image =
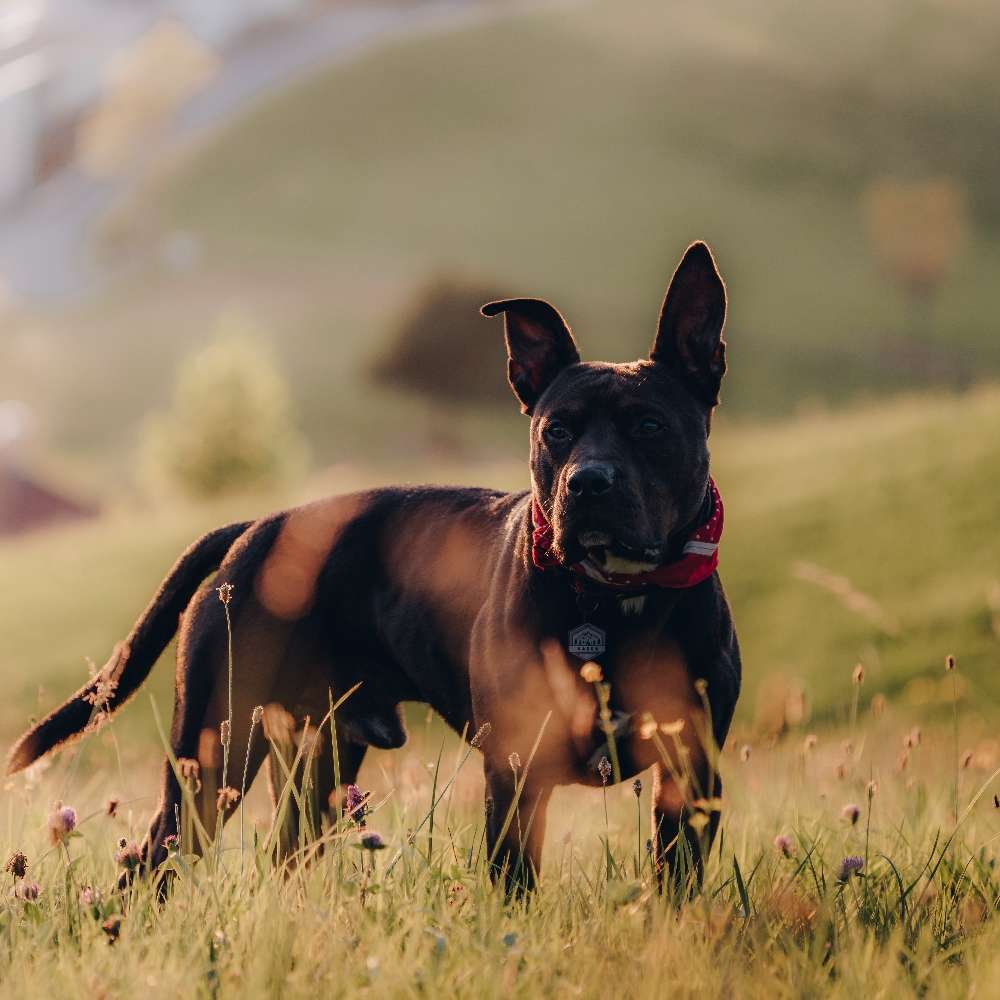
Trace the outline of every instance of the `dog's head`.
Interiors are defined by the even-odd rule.
[[[540,299],[505,300],[483,306],[485,316],[504,313],[509,379],[514,392],[531,418],[531,468],[533,491],[553,529],[555,555],[568,564],[589,555],[610,569],[633,573],[662,562],[679,532],[696,520],[706,497],[709,463],[708,434],[726,364],[722,334],[726,304],[725,289],[708,246],[699,242],[689,247],[675,271],[662,306],[656,337],[648,359],[626,364],[582,363],[570,328],[556,309]]]

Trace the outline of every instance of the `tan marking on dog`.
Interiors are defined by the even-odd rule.
[[[223,750],[219,730],[213,727],[205,727],[199,733],[198,760],[203,768],[220,768],[223,764]]]
[[[476,514],[471,512],[447,513],[432,503],[415,515],[404,514],[397,516],[392,527],[385,535],[386,545],[385,562],[394,579],[404,591],[429,597],[433,606],[447,616],[453,627],[448,631],[457,633],[467,628],[471,617],[481,608],[486,592],[490,567],[487,557],[489,538]]]
[[[283,620],[294,620],[306,615],[314,603],[317,578],[342,531],[363,509],[363,502],[357,495],[317,501],[291,511],[255,579],[255,592],[259,601],[270,613]]]

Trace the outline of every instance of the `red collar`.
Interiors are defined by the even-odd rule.
[[[662,564],[649,571],[633,574],[616,573],[606,570],[588,557],[566,567],[576,574],[612,589],[628,590],[649,587],[680,589],[693,587],[711,576],[718,565],[718,548],[723,529],[724,511],[721,497],[714,481],[710,477],[709,484],[713,505],[709,519],[696,527],[685,544],[680,558],[672,562]],[[552,551],[553,531],[537,500],[532,498],[532,561],[536,567],[543,570],[563,565]]]

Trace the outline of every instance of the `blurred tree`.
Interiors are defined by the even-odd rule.
[[[909,300],[912,332],[922,333],[928,324],[935,294],[951,272],[955,261],[967,241],[968,220],[964,188],[949,177],[930,181],[910,183],[885,178],[869,186],[865,200],[869,234],[879,266],[891,281],[902,289]]]
[[[428,449],[441,457],[455,458],[463,451],[462,423],[454,418],[459,408],[511,402],[512,398],[506,375],[506,354],[501,331],[482,320],[480,309],[483,304],[498,297],[494,289],[449,277],[437,277],[427,282],[409,301],[383,346],[369,364],[369,374],[376,383],[415,395],[426,404],[424,433]]]
[[[510,400],[510,389],[505,376],[506,358],[502,334],[482,319],[479,312],[481,305],[498,296],[486,287],[447,278],[438,278],[426,283],[403,310],[402,317],[370,365],[370,374],[377,383],[409,391],[441,404],[458,404],[506,402]]]
[[[271,355],[252,326],[239,317],[225,317],[211,343],[182,364],[177,379],[171,412],[150,419],[143,444],[144,472],[156,488],[166,485],[191,496],[208,496],[234,490],[272,487],[303,468],[306,454],[305,444],[293,421],[290,392]]]

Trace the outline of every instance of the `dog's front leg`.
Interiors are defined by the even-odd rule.
[[[673,777],[662,763],[654,766],[652,795],[653,811],[653,858],[660,891],[666,886],[669,891],[685,897],[700,888],[703,879],[704,863],[715,837],[720,817],[716,801],[721,794],[721,782],[717,774],[711,777],[711,788],[693,801],[687,781]],[[708,777],[706,772],[698,776],[704,781]]]
[[[504,760],[502,765],[486,768],[486,820],[488,860],[491,879],[496,882],[503,878],[506,895],[520,897],[534,888],[540,868],[547,807],[552,790],[551,785],[520,775]]]

